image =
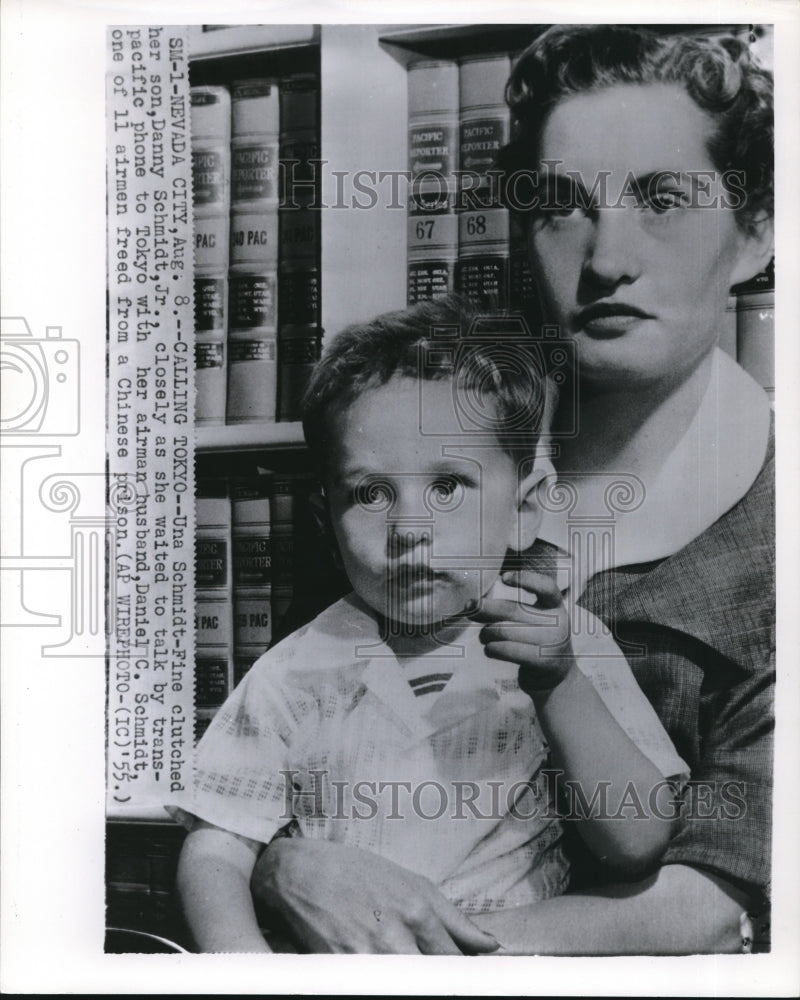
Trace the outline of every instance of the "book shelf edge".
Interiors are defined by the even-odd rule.
[[[301,449],[305,447],[301,422],[277,422],[273,424],[209,426],[200,426],[195,428],[195,447],[197,453],[235,451]]]
[[[189,60],[202,61],[233,56],[240,56],[265,51],[318,46],[320,39],[319,24],[253,24],[230,26],[207,32],[202,31],[200,26],[193,26],[189,36]]]

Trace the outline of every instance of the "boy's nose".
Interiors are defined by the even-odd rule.
[[[416,520],[406,519],[400,522],[394,521],[387,524],[387,548],[389,555],[396,557],[407,551],[415,548],[419,545],[430,546],[432,541],[432,523],[429,519],[424,520],[420,519]]]

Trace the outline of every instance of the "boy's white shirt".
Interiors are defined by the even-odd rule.
[[[491,780],[502,782],[503,793],[535,778],[547,755],[530,699],[516,685],[518,666],[485,657],[476,626],[441,656],[425,657],[433,672],[452,671],[453,675],[440,695],[416,697],[408,682],[409,670],[380,639],[376,619],[355,595],[348,596],[258,659],[243,687],[219,713],[198,751],[195,790],[171,801],[169,812],[185,823],[193,816],[264,843],[286,824],[285,784],[275,778],[282,768],[297,768],[306,784],[297,821],[303,835],[334,839],[370,850],[434,880],[447,895],[472,911],[528,903],[560,893],[566,885],[567,864],[558,844],[560,826],[547,813],[548,789],[541,786],[519,801],[524,813],[534,812],[541,822],[504,817],[455,819],[454,781],[484,783],[475,801],[481,814],[493,813]],[[667,778],[687,771],[632,675],[625,659],[600,622],[581,609],[575,609],[574,643],[577,661],[626,732]],[[421,812],[406,806],[402,823],[379,814],[372,820],[352,819],[352,785],[358,781],[387,782],[376,799],[386,808],[394,783],[402,801],[409,802],[401,783],[420,789]],[[302,815],[302,805],[310,806],[317,779],[325,786],[324,818]],[[431,783],[436,780],[450,795],[444,815],[430,819],[441,799]],[[519,744],[519,753],[497,752],[498,731]],[[330,770],[330,780],[309,778],[315,765]],[[337,779],[350,783],[343,800],[330,782]],[[518,596],[499,581],[491,596]],[[359,685],[368,691],[350,708]],[[280,734],[262,733],[267,723]]]

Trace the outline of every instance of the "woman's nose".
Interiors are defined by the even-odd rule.
[[[598,209],[595,214],[592,236],[587,249],[584,265],[584,277],[595,284],[606,286],[629,283],[635,280],[641,272],[639,241],[641,237],[636,223],[635,210],[629,207],[619,206]]]

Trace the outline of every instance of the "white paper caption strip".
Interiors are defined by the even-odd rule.
[[[107,112],[108,270],[108,437],[109,514],[115,540],[107,576],[109,631],[107,807],[109,816],[123,818],[165,818],[162,801],[189,782],[193,739],[194,579],[194,351],[191,154],[188,49],[183,27],[111,27],[108,32]]]

